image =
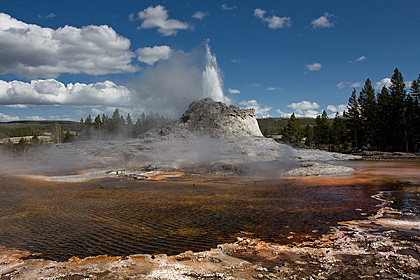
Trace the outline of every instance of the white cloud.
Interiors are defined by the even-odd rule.
[[[91,25],[80,28],[65,26],[57,29],[45,28],[32,24],[27,24],[17,20],[4,13],[0,13],[0,62],[0,74],[15,73],[28,78],[55,78],[62,73],[100,75],[115,73],[128,73],[138,71],[138,67],[131,64],[134,53],[130,51],[130,40],[117,34],[112,28],[106,25],[97,26]]]
[[[391,79],[389,78],[385,78],[380,81],[375,83],[375,89],[377,90],[381,90],[383,87],[384,86],[388,88],[391,84]]]
[[[351,84],[350,87],[353,88],[361,87],[362,85],[362,83],[360,82],[355,82]]]
[[[269,87],[265,89],[268,91],[277,91],[284,90],[282,88],[278,87]]]
[[[341,81],[343,82],[338,83],[336,86],[338,89],[342,89],[346,87],[347,82]]]
[[[152,48],[148,47],[142,48],[137,49],[136,53],[140,62],[143,62],[147,64],[152,65],[156,62],[163,59],[168,59],[170,56],[172,51],[170,47],[165,45],[163,46],[155,46]]]
[[[319,115],[320,115],[318,111],[312,110],[307,110],[302,116],[302,117],[307,118],[315,118]]]
[[[361,82],[353,82],[343,81],[339,83],[335,86],[339,89],[348,88],[346,87],[351,88],[355,88],[363,86]]]
[[[262,86],[262,84],[258,83],[253,83],[246,86],[248,87],[257,88]]]
[[[102,105],[128,105],[132,102],[131,98],[132,92],[127,88],[123,86],[119,86],[110,81],[100,82],[92,84],[72,83],[66,85],[54,79],[46,80],[33,80],[29,83],[18,81],[14,81],[8,82],[0,80],[0,104],[5,105],[12,105],[19,106],[27,104],[36,105],[72,105],[79,106]]]
[[[34,116],[25,116],[24,118],[28,120],[36,121],[45,120],[45,118],[40,116],[32,115]]]
[[[250,100],[246,101],[242,101],[239,103],[240,105],[245,106],[245,108],[249,109],[253,108],[255,110],[255,114],[259,117],[269,117],[271,116],[267,113],[271,110],[271,107],[267,107],[267,106],[263,108],[262,109],[256,100]]]
[[[319,114],[319,112],[311,109],[303,110],[298,109],[298,110],[293,112],[297,118],[316,118]],[[280,114],[280,117],[284,118],[288,118],[290,117],[292,113],[291,112],[289,113],[284,112],[279,109],[275,111],[279,114]]]
[[[319,106],[316,102],[304,101],[306,100],[296,103],[292,103],[286,106],[296,110],[304,110],[315,109],[319,108]]]
[[[344,111],[347,111],[347,105],[343,104],[338,104],[340,105],[329,105],[327,106],[327,110],[332,112],[334,113],[338,112],[340,113]]]
[[[292,113],[288,113],[281,111],[283,110],[278,109],[278,110],[275,111],[280,115],[281,118],[288,118],[290,117]]]
[[[238,94],[241,92],[239,90],[235,89],[233,89],[229,88],[228,91],[230,94]]]
[[[225,4],[222,4],[221,6],[222,10],[230,10],[228,11],[236,9],[237,7],[236,6],[232,6],[230,7]]]
[[[53,13],[51,13],[45,16],[39,15],[38,14],[38,18],[48,18],[46,19],[51,18],[55,18],[57,15]]]
[[[321,70],[322,66],[320,63],[315,63],[311,64],[307,64],[306,66],[309,71],[316,71]]]
[[[258,18],[263,22],[264,22],[268,23],[268,27],[271,29],[277,29],[286,28],[290,27],[292,23],[290,17],[286,17],[270,16],[265,16],[266,12],[267,11],[258,8],[254,10],[254,16]]]
[[[136,17],[134,13],[130,13],[129,16],[129,20],[130,22],[134,22],[136,19]]]
[[[349,63],[353,63],[360,62],[366,60],[366,57],[364,56],[362,56],[354,60],[350,61],[349,62]]]
[[[193,18],[200,20],[203,20],[208,14],[208,12],[202,11],[198,11],[194,13],[192,17]]]
[[[176,35],[179,30],[186,30],[190,28],[190,24],[173,19],[169,19],[168,12],[165,7],[161,5],[157,5],[156,7],[151,6],[142,11],[138,13],[138,19],[142,21],[142,23],[139,29],[144,29],[157,28],[157,31],[163,35],[163,36],[167,36]]]
[[[231,62],[234,63],[241,63],[244,61],[242,59],[236,58],[237,59],[232,59]]]
[[[16,121],[20,119],[18,116],[12,116],[0,113],[0,122],[5,122]]]
[[[5,105],[5,107],[17,109],[24,109],[28,108],[28,106],[23,104],[15,104],[11,105]]]
[[[331,22],[331,18],[335,15],[327,13],[326,13],[324,13],[324,15],[314,20],[313,20],[311,24],[313,29],[322,28],[329,28],[334,26],[335,25]]]

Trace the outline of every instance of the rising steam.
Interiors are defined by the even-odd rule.
[[[154,66],[150,66],[144,69],[139,79],[130,86],[134,94],[134,98],[140,109],[147,112],[152,111],[157,112],[171,118],[178,118],[187,108],[188,104],[200,98],[209,97],[216,101],[220,101],[229,104],[230,100],[223,94],[223,84],[219,67],[218,68],[216,57],[211,53],[208,41],[195,48],[190,52],[174,51],[169,59],[160,61]]]

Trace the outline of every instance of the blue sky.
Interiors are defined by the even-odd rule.
[[[193,100],[210,94],[202,91],[203,73],[208,65],[207,42],[217,62],[223,82],[223,97],[215,98],[242,107],[254,107],[258,117],[272,117],[289,116],[293,111],[297,116],[314,117],[326,109],[331,116],[338,110],[343,110],[353,89],[360,91],[366,79],[370,78],[377,90],[388,83],[395,68],[399,69],[408,83],[419,76],[420,54],[420,1],[306,1],[302,0],[286,1],[113,1],[109,0],[59,1],[40,1],[0,0],[0,121],[50,119],[64,119],[77,120],[90,114],[111,114],[118,107],[123,114],[130,113],[135,119],[140,113],[160,112],[177,119]]]

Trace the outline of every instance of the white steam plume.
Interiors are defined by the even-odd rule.
[[[216,101],[220,101],[229,104],[230,100],[223,93],[223,85],[220,70],[217,64],[216,57],[210,52],[210,48],[207,41],[194,49],[190,52],[174,51],[168,59],[159,61],[155,66],[150,66],[145,69],[137,82],[130,86],[133,92],[134,98],[139,107],[147,112],[151,111],[158,112],[168,117],[175,118],[179,118],[187,108],[190,103],[200,98],[209,97]]]

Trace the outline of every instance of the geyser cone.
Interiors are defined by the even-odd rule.
[[[178,122],[184,125],[184,127],[190,131],[208,135],[215,137],[227,136],[231,136],[233,135],[237,137],[242,136],[263,136],[259,128],[255,115],[254,109],[240,109],[239,107],[232,105],[228,107],[225,103],[213,101],[211,98],[204,98],[191,103],[188,110],[184,113]]]

